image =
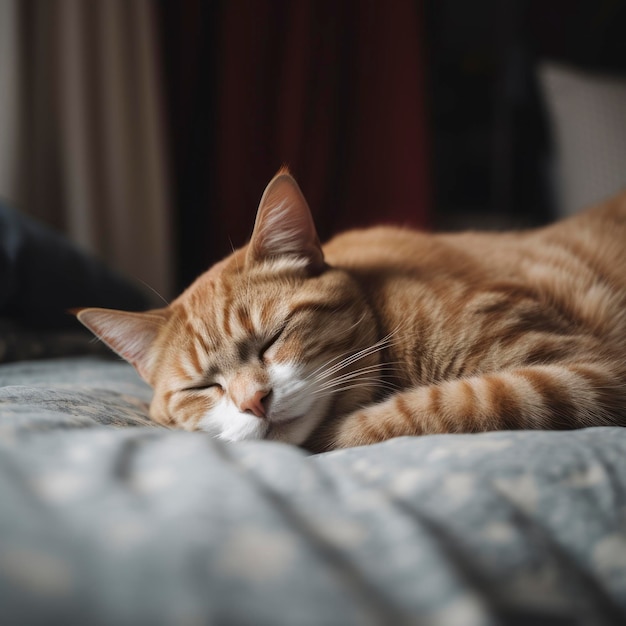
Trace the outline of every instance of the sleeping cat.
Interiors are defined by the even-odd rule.
[[[429,234],[387,227],[348,231],[321,247],[309,208],[294,178],[283,168],[269,184],[262,197],[250,243],[209,269],[168,307],[141,313],[89,308],[78,311],[79,320],[134,367],[154,389],[151,417],[163,425],[206,431],[226,441],[267,439],[293,443],[316,451],[379,442],[396,436],[509,429],[562,429],[626,423],[626,194],[548,228],[516,233]]]

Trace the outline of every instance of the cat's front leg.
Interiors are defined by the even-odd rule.
[[[623,374],[612,370],[603,363],[557,364],[525,367],[422,386],[395,393],[383,402],[355,411],[332,424],[326,438],[327,449],[340,448],[371,444],[395,437],[428,434],[520,429],[564,429],[600,425],[624,424],[622,416],[626,407],[626,390],[621,382]]]

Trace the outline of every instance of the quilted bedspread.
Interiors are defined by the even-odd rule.
[[[294,447],[271,442],[221,443],[204,434],[176,431],[152,425],[146,415],[151,392],[127,364],[92,356],[11,363],[0,366],[0,624],[360,625],[626,624],[626,431],[616,427],[564,432],[511,432],[402,438],[371,446],[312,456]]]

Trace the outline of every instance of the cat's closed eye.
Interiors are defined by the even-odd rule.
[[[213,390],[223,392],[223,387],[219,383],[215,382],[211,382],[207,383],[200,383],[196,385],[193,385],[183,388],[182,391],[200,391]]]
[[[280,338],[284,332],[287,325],[286,323],[266,341],[262,345],[259,351],[259,358],[263,361],[267,360],[267,353]]]

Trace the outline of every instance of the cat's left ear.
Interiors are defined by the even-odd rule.
[[[323,253],[308,204],[297,183],[286,169],[282,169],[269,183],[260,201],[254,229],[247,252],[247,261],[252,263],[272,259],[286,258],[299,262],[304,261],[308,270],[312,273],[320,273],[325,267]]]
[[[168,309],[161,309],[140,313],[130,312],[99,308],[85,308],[72,310],[80,322],[119,355],[133,365],[142,378],[151,384],[152,380],[152,361],[153,353],[151,349],[160,331],[166,323],[168,316]]]

